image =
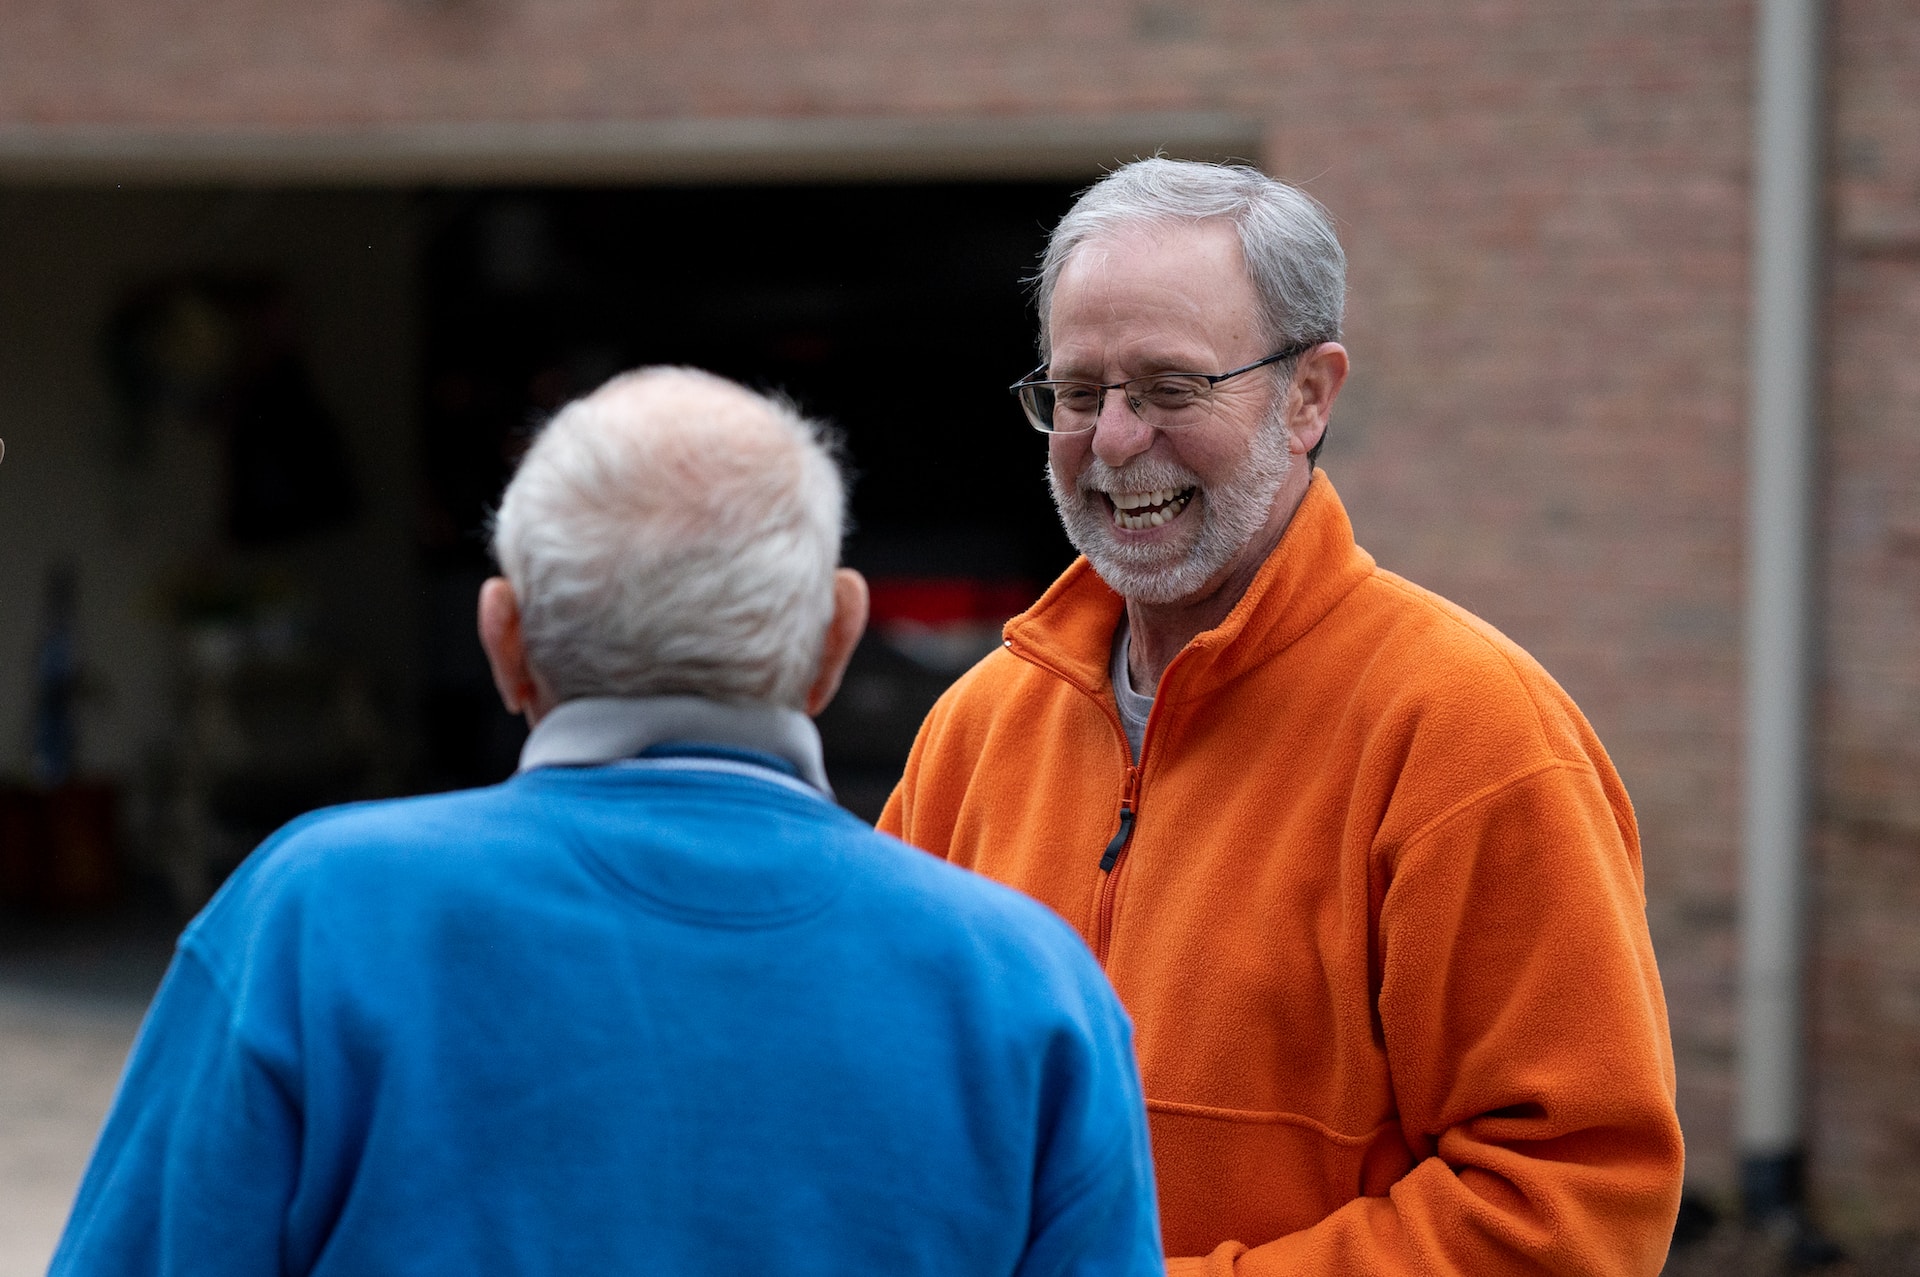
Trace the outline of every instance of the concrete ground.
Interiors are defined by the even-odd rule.
[[[0,1277],[23,1277],[44,1273],[147,1002],[163,970],[172,937],[165,923],[125,918],[56,926],[0,917]]]

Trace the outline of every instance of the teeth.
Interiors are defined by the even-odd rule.
[[[1142,494],[1109,494],[1114,506],[1113,518],[1116,525],[1127,530],[1143,530],[1164,525],[1179,515],[1191,498],[1191,490],[1175,490],[1170,489]],[[1165,509],[1153,509],[1157,506],[1165,506]]]
[[[1170,489],[1162,489],[1145,493],[1125,494],[1117,493],[1109,495],[1117,508],[1129,511],[1146,508],[1166,503],[1178,496],[1180,490]]]

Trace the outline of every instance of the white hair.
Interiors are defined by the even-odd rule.
[[[1084,190],[1048,238],[1037,281],[1041,306],[1041,354],[1053,353],[1045,323],[1061,273],[1078,246],[1134,227],[1225,220],[1238,234],[1247,274],[1259,295],[1265,335],[1276,350],[1300,342],[1340,341],[1340,320],[1346,311],[1346,258],[1326,208],[1306,192],[1241,163],[1209,163],[1156,156],[1122,165]]]
[[[1082,193],[1051,234],[1036,281],[1042,356],[1051,356],[1048,315],[1055,286],[1071,254],[1085,244],[1135,227],[1223,220],[1236,230],[1250,279],[1260,299],[1266,338],[1275,350],[1294,344],[1332,341],[1340,338],[1345,298],[1345,256],[1326,210],[1308,195],[1249,166],[1212,164],[1155,157],[1125,164]]]
[[[518,600],[528,663],[557,698],[682,694],[801,707],[816,674],[833,608],[833,578],[844,532],[845,488],[830,433],[789,404],[696,369],[655,366],[624,374],[561,409],[535,440],[505,491],[493,525],[493,551]]]

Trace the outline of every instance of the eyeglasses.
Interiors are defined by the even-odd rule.
[[[1206,420],[1213,388],[1221,382],[1294,357],[1320,343],[1308,341],[1296,343],[1259,361],[1220,374],[1160,373],[1113,383],[1032,379],[1047,368],[1045,363],[1011,387],[1032,427],[1044,433],[1073,434],[1092,430],[1099,420],[1107,390],[1121,389],[1129,407],[1140,420],[1157,429],[1176,429]]]

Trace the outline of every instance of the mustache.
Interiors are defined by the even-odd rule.
[[[1111,466],[1095,457],[1089,460],[1075,479],[1075,488],[1082,493],[1144,492],[1170,488],[1181,489],[1200,486],[1199,476],[1188,468],[1163,458],[1138,458],[1120,467]]]

